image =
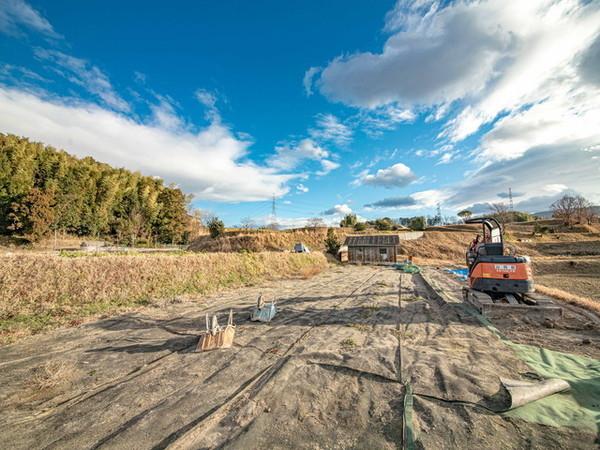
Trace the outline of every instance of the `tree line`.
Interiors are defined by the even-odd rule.
[[[138,243],[185,243],[189,236],[192,219],[187,213],[187,206],[191,198],[174,186],[164,186],[162,180],[98,162],[90,157],[79,159],[63,151],[13,135],[0,134],[0,234],[22,236],[31,241],[36,241],[55,232],[84,236],[111,238],[116,241],[134,245]]]

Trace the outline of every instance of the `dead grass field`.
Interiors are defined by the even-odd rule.
[[[0,256],[0,343],[10,341],[20,336],[38,333],[49,328],[77,325],[89,318],[104,314],[110,314],[158,301],[168,301],[188,295],[204,294],[228,287],[250,285],[269,279],[310,277],[328,266],[325,256],[320,253],[303,254],[281,253],[229,253],[154,255],[109,255],[66,257],[48,254],[21,253],[14,255]]]
[[[308,246],[310,250],[322,251],[325,249],[324,242],[327,232],[327,228],[309,228],[305,229],[300,229],[277,231],[264,230],[230,231],[226,232],[224,236],[214,239],[207,235],[198,237],[189,247],[190,250],[194,251],[215,252],[213,251],[228,252],[234,252],[245,250],[253,252],[268,251],[291,251],[295,243],[302,242]],[[334,228],[336,235],[342,242],[347,232],[343,229],[339,228]]]

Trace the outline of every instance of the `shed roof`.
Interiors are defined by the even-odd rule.
[[[344,245],[347,245],[348,247],[381,246],[392,246],[399,245],[400,240],[398,234],[385,234],[383,235],[369,235],[347,236]]]

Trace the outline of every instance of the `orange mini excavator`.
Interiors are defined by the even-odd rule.
[[[469,296],[474,296],[480,299],[487,296],[493,303],[524,304],[536,304],[536,300],[528,294],[534,293],[534,288],[529,258],[525,256],[505,255],[502,227],[496,219],[488,217],[467,220],[466,223],[473,224],[482,224],[483,230],[483,238],[477,237],[471,244],[466,254],[466,259],[468,270],[468,286],[464,290],[465,299],[469,301]]]

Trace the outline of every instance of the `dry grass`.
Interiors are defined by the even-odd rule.
[[[401,241],[401,250],[402,254],[415,257],[417,260],[423,258],[429,260],[443,260],[464,263],[465,252],[474,235],[474,231],[426,231],[423,237],[416,240],[406,241]]]
[[[75,379],[79,375],[79,371],[72,365],[65,362],[55,361],[50,361],[42,365],[33,369],[30,376],[26,381],[27,386],[34,391],[42,391],[54,389],[68,384]]]
[[[599,315],[600,315],[600,302],[593,299],[572,294],[560,289],[540,285],[536,285],[536,291],[542,294],[555,298],[591,311]]]
[[[112,313],[147,304],[154,300],[170,299],[187,294],[204,294],[228,287],[234,287],[254,284],[263,280],[294,277],[305,278],[312,276],[327,266],[325,255],[319,253],[303,254],[281,253],[209,253],[211,254],[151,255],[110,255],[99,257],[90,256],[70,258],[43,254],[21,254],[0,256],[0,342],[10,341],[19,336],[33,334],[49,328],[80,324],[85,318]]]
[[[324,241],[326,237],[327,228],[316,228],[312,229],[299,229],[279,231],[265,231],[253,230],[241,232],[229,232],[224,236],[213,240],[210,236],[202,236],[195,240],[190,246],[190,250],[197,251],[207,251],[211,252],[218,251],[227,252],[245,250],[254,252],[267,251],[289,251],[293,249],[294,244],[301,242],[308,246],[310,250],[325,250]],[[345,233],[343,229],[335,229],[336,234],[342,242],[345,237]]]

